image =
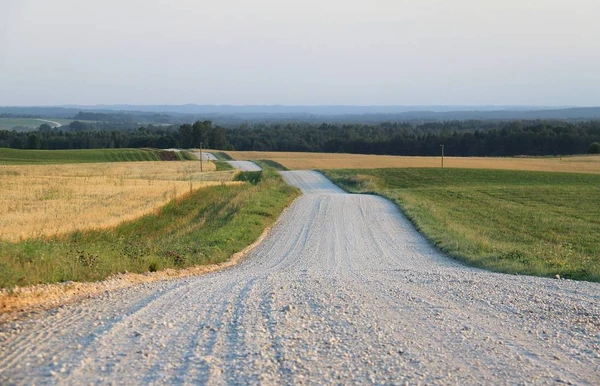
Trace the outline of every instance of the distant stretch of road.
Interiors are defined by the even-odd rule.
[[[219,159],[212,153],[206,152],[202,152],[202,156],[203,160],[213,161],[217,161]],[[200,155],[198,151],[198,158],[200,158]]]
[[[214,154],[205,152],[193,151],[195,152],[192,152],[199,160],[202,155],[202,160],[211,161],[217,161],[218,159]]]
[[[262,168],[253,162],[249,161],[227,161],[231,166],[242,171],[260,171],[263,169]]]
[[[62,125],[61,123],[49,120],[41,119],[35,119],[42,122],[50,123],[54,127],[61,127]]]
[[[346,194],[316,171],[281,172],[286,181],[305,193],[285,212],[267,238],[244,260],[233,268],[202,276],[142,285],[110,293],[75,304],[34,315],[25,321],[0,325],[0,384],[143,384],[446,384],[450,385],[501,384],[600,384],[600,284],[491,273],[458,264],[433,248],[391,202],[376,196]]]
[[[218,159],[214,154],[205,152],[195,151],[191,151],[192,154],[194,155],[199,159],[200,159],[201,155],[203,160],[212,161],[217,161]],[[168,149],[163,149],[166,151],[180,152],[184,150],[176,148],[170,148]]]

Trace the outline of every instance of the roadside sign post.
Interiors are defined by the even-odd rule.
[[[203,145],[201,141],[200,143],[200,168],[201,174],[203,171],[203,156],[202,145]]]
[[[441,167],[444,168],[444,146],[443,144],[439,146],[441,146]]]

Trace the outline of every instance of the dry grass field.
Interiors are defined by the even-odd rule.
[[[68,233],[73,231],[111,227],[151,212],[164,205],[169,201],[198,188],[231,182],[233,172],[216,172],[214,163],[205,163],[204,173],[200,173],[196,162],[140,162],[50,165],[0,165],[0,240],[11,241]]]
[[[237,160],[248,160],[267,159],[277,162],[291,170],[310,169],[347,169],[429,167],[440,167],[440,157],[414,157],[344,154],[318,153],[270,152],[243,152],[229,151],[225,153]],[[550,157],[544,158],[525,157],[505,158],[469,157],[445,157],[444,166],[450,168],[489,169],[568,172],[600,174],[600,156],[593,156]]]

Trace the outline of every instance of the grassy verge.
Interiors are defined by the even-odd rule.
[[[326,170],[325,174],[340,186],[351,192],[380,194],[397,203],[416,226],[437,246],[450,255],[472,265],[503,272],[548,276],[559,275],[569,278],[594,281],[600,281],[600,175],[489,170],[445,169],[376,169],[372,170]]]
[[[0,148],[0,164],[53,164],[76,163],[115,162],[144,161],[179,160],[194,160],[195,158],[189,152],[175,152],[153,149],[101,149],[79,150],[23,150]]]
[[[233,158],[226,153],[224,152],[214,152],[212,153],[218,160],[223,161],[229,161],[234,160]]]
[[[231,165],[226,162],[222,161],[213,161],[216,167],[216,171],[226,171],[235,169],[231,166]]]
[[[264,169],[265,168],[272,168],[279,171],[286,171],[290,170],[281,164],[275,161],[264,159],[260,159],[262,160],[254,160],[255,163]]]
[[[192,161],[196,161],[198,160],[195,155],[187,151],[182,151],[174,152],[165,150],[155,149],[142,149],[140,150],[153,152],[158,153],[160,160],[173,160]]]
[[[265,170],[261,180],[254,185],[250,183],[232,186],[220,186],[197,190],[182,198],[172,201],[156,213],[108,230],[99,230],[73,233],[67,236],[48,239],[31,239],[16,243],[0,242],[0,287],[4,288],[44,283],[71,281],[94,281],[103,279],[115,273],[127,271],[140,273],[172,267],[179,268],[225,261],[231,254],[242,249],[253,242],[263,231],[275,221],[283,210],[300,192],[290,187],[272,170]]]

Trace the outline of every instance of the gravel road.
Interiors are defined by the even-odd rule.
[[[198,159],[199,161],[202,156],[202,160],[211,161],[216,161],[218,160],[216,156],[213,155],[215,154],[204,152],[194,151],[196,152],[192,152]]]
[[[262,168],[253,162],[249,161],[227,161],[230,165],[236,169],[238,169],[245,172],[257,171],[261,171],[263,169]]]
[[[130,384],[302,384],[344,383],[374,384],[600,384],[600,284],[499,274],[464,267],[442,256],[426,242],[392,204],[381,197],[345,194],[316,172],[283,172],[284,179],[305,191],[279,220],[266,240],[239,265],[223,271],[202,276],[137,286],[38,314],[25,321],[0,325],[0,384],[88,384],[107,383]]]
[[[218,159],[213,153],[196,151],[192,151],[191,153],[196,156],[199,160],[202,156],[202,160],[213,161],[217,161]],[[168,148],[170,149],[165,149],[163,150],[170,151],[179,152],[183,151],[182,149],[172,148]]]
[[[214,161],[218,161],[218,158],[212,153],[206,152],[202,152],[202,154],[203,160]],[[200,158],[200,152],[197,152],[197,157]]]
[[[36,119],[36,120],[47,123],[51,124],[55,128],[61,127],[62,125],[61,123],[49,120],[41,119]]]

